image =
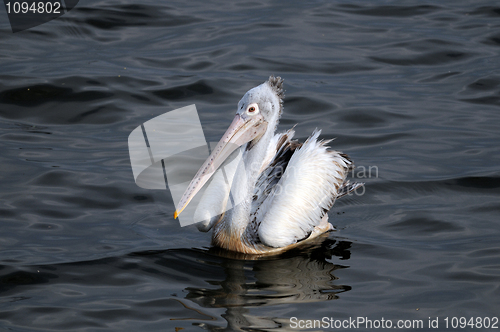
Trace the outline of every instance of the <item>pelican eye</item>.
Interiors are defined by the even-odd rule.
[[[255,104],[251,104],[247,109],[247,113],[250,114],[254,114],[258,113],[259,109],[257,105]]]

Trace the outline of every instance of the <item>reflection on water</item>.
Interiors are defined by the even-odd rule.
[[[1,306],[6,306],[0,318],[17,327],[52,328],[114,325],[129,320],[163,321],[164,326],[177,327],[181,324],[195,325],[212,330],[221,330],[220,324],[228,324],[224,330],[235,331],[251,328],[277,327],[272,318],[257,317],[249,311],[254,307],[327,301],[337,299],[340,293],[350,290],[350,286],[340,283],[334,271],[348,267],[331,263],[349,259],[351,242],[337,241],[324,236],[283,255],[250,260],[241,255],[216,249],[186,249],[136,253],[119,258],[108,258],[89,262],[49,265],[28,268],[22,267],[1,266],[0,286]],[[38,313],[36,320],[28,321],[21,312]],[[219,317],[214,317],[211,309],[224,309],[220,316],[228,322],[221,322]],[[44,310],[39,309],[40,303],[45,303]]]
[[[227,330],[232,331],[238,331],[245,327],[276,327],[273,319],[252,316],[247,307],[260,306],[270,306],[282,304],[317,302],[338,299],[338,293],[350,290],[350,286],[340,284],[334,274],[335,270],[347,267],[333,264],[329,260],[334,256],[339,256],[346,259],[350,256],[350,242],[330,240],[323,237],[306,250],[302,249],[287,253],[283,256],[258,260],[225,259],[220,261],[219,265],[225,273],[224,280],[206,280],[213,287],[189,287],[185,289],[189,291],[186,298],[204,307],[213,308],[226,308],[225,314],[221,316],[227,320]],[[219,330],[218,326],[212,326],[207,323],[208,330]],[[208,253],[221,252],[217,249]]]

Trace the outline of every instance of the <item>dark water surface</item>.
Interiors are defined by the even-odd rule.
[[[440,330],[445,328],[445,317],[500,317],[500,4],[496,1],[376,1],[178,2],[83,1],[60,19],[13,35],[6,14],[0,14],[0,175],[0,329],[15,331],[175,331],[294,330],[290,319],[352,318],[422,320],[427,331],[429,318],[439,317]],[[359,167],[354,175],[366,183],[366,193],[338,200],[329,217],[338,230],[307,246],[280,256],[255,261],[209,249],[210,237],[191,226],[181,228],[173,218],[174,206],[169,191],[140,189],[133,181],[126,138],[134,128],[157,115],[195,103],[208,141],[218,141],[231,120],[239,99],[248,89],[263,82],[271,74],[283,76],[286,87],[285,111],[278,130],[285,130],[297,123],[297,137],[303,141],[316,127],[323,128],[322,138],[337,137],[332,146],[349,154]]]

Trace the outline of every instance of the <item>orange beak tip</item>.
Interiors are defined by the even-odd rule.
[[[177,219],[179,215],[178,211],[176,210],[174,213],[174,219]]]

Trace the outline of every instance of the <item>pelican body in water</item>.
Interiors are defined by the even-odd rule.
[[[293,128],[284,133],[274,134],[283,108],[283,79],[271,76],[268,81],[248,91],[239,102],[235,118],[209,157],[202,166],[186,190],[177,206],[174,216],[176,218],[208,180],[213,177],[212,181],[205,191],[195,213],[195,219],[202,221],[197,224],[198,229],[206,232],[213,228],[212,245],[233,251],[250,254],[263,254],[280,252],[294,247],[303,241],[314,238],[332,229],[327,213],[333,205],[336,199],[356,189],[361,183],[350,183],[345,179],[352,166],[351,161],[347,155],[330,149],[325,145],[332,140],[324,141],[317,140],[321,131],[316,130],[303,144],[293,139],[294,132]],[[222,175],[218,169],[235,149],[240,149],[241,161]],[[238,204],[226,211],[226,205],[236,195]]]

